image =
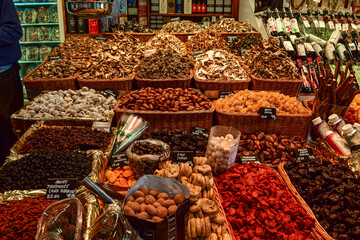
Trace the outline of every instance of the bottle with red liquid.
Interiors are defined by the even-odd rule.
[[[307,76],[308,71],[306,67],[307,66],[302,65],[302,61],[301,59],[297,59],[296,62],[297,62],[297,66],[299,69],[299,71],[304,81],[303,85],[301,89],[301,93],[311,93],[313,92],[310,84],[308,81]]]
[[[316,89],[317,89],[319,85],[319,81],[318,81],[315,67],[313,65],[312,58],[310,57],[308,58],[307,59],[308,67],[310,75],[310,78]]]
[[[204,13],[206,13],[207,9],[206,8],[206,0],[202,0],[201,8],[201,12]]]
[[[202,0],[198,0],[197,2],[196,0],[196,12],[199,13],[201,12],[201,6],[200,1]]]
[[[193,0],[192,3],[192,13],[196,13],[197,11],[196,4],[196,0]]]

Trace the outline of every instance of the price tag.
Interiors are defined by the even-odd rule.
[[[95,37],[96,40],[101,43],[105,43],[106,39],[107,38],[100,36]]]
[[[155,49],[149,49],[151,50],[146,50],[144,54],[144,57],[148,57],[155,53],[157,50]]]
[[[47,184],[47,189],[46,198],[49,199],[63,199],[73,197],[75,196],[77,184],[77,179],[75,178],[65,178],[61,179],[48,179]]]
[[[276,120],[276,108],[268,108],[260,107],[259,111],[260,115],[260,118],[263,119],[267,119]]]
[[[195,35],[188,35],[187,40],[189,40]]]
[[[175,22],[179,23],[180,21],[180,17],[174,17],[176,18],[171,18],[171,22]]]
[[[233,42],[239,38],[236,36],[228,36],[227,40],[229,44],[230,43]]]
[[[251,162],[261,165],[261,163],[257,155],[253,155],[255,156],[240,156],[241,163],[249,163]]]
[[[244,55],[245,55],[246,52],[250,50],[248,49],[242,49],[241,52],[242,57]]]
[[[320,28],[325,28],[325,22],[323,21],[319,21],[319,24]]]
[[[197,127],[192,127],[191,133],[196,136],[200,136],[205,137],[207,138],[209,135],[208,130],[203,128]]]
[[[304,20],[303,22],[305,27],[308,28],[310,27],[310,25],[308,21],[309,20]]]
[[[342,31],[342,24],[340,23],[336,23],[335,26],[336,30]]]
[[[111,96],[115,98],[117,97],[117,96],[114,91],[109,89],[104,89],[106,90],[101,91],[101,94],[107,98]]]
[[[230,90],[228,91],[219,91],[219,98],[224,98],[228,96],[229,95],[234,93],[234,91]]]
[[[94,123],[93,121],[92,129],[94,130],[96,129],[101,131],[110,132],[111,124],[111,122],[105,122],[95,121]]]
[[[312,148],[296,148],[298,149],[294,149],[294,153],[296,158],[300,160],[310,160],[315,158],[314,152],[313,152]]]
[[[59,55],[55,56],[49,56],[49,60],[52,60],[50,61],[61,59],[61,56]]]
[[[195,51],[194,53],[193,51],[194,58],[195,60],[197,56],[204,53],[206,51]]]
[[[331,21],[328,22],[329,26],[329,29],[335,29],[334,23]]]
[[[342,27],[343,32],[344,31],[348,31],[349,27],[348,24],[343,24]]]
[[[186,162],[189,163],[190,166],[193,166],[193,162],[194,152],[192,151],[174,151],[172,152],[171,153],[171,159],[173,163],[177,164],[186,163]]]
[[[124,166],[129,165],[129,162],[125,152],[122,152],[115,155],[112,155],[111,158],[111,167],[116,168],[116,167],[120,167]]]

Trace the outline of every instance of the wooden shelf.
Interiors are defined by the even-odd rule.
[[[103,35],[101,34],[65,34],[65,37],[74,36],[96,36],[94,37],[99,36]]]
[[[218,17],[222,16],[225,17],[232,17],[232,14],[209,14],[203,13],[185,14],[181,14],[177,13],[173,14],[153,13],[150,13],[150,16],[157,16],[174,17],[209,17],[213,16]]]

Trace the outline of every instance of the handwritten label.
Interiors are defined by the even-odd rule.
[[[276,120],[276,108],[268,108],[260,107],[259,111],[260,115],[260,118],[263,119],[267,119]]]
[[[251,162],[261,165],[261,163],[257,155],[253,155],[255,156],[240,156],[241,163],[249,163]]]
[[[197,127],[192,127],[191,133],[196,136],[201,136],[207,138],[209,135],[208,130],[203,128]]]
[[[296,148],[298,149],[294,149],[294,153],[296,158],[300,160],[310,160],[315,158],[314,152],[313,152],[312,148]]]
[[[95,37],[96,40],[101,43],[105,43],[106,39],[107,38],[100,36]]]
[[[94,123],[93,121],[92,129],[94,130],[96,129],[101,131],[110,132],[111,122],[105,122],[95,121]]]
[[[228,96],[229,95],[234,93],[234,91],[230,90],[228,91],[219,91],[219,98],[224,98]]]
[[[196,59],[197,56],[202,54],[206,51],[194,51],[193,54],[194,58]]]
[[[47,189],[46,198],[49,199],[63,199],[67,198],[74,197],[76,193],[77,182],[77,178],[66,178],[62,179],[48,179],[47,185]]]
[[[227,40],[229,44],[230,43],[231,43],[238,39],[238,37],[236,36],[228,36]]]
[[[192,151],[175,151],[171,152],[171,158],[172,162],[176,164],[184,163],[188,162],[190,166],[193,166],[193,162],[194,152]]]
[[[157,50],[155,49],[149,49],[151,50],[146,50],[144,54],[144,57],[148,57],[155,53]]]
[[[61,59],[61,56],[59,55],[55,56],[49,56],[49,60],[52,60],[50,61]]]
[[[125,152],[122,152],[115,155],[112,155],[111,158],[111,167],[115,168],[116,167],[120,167],[124,166],[129,165],[129,162]]]

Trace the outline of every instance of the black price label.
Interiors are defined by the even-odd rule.
[[[246,52],[250,50],[247,49],[242,49],[241,52],[241,56],[245,55]]]
[[[202,54],[206,51],[194,51],[193,54],[194,58],[196,59],[197,56]]]
[[[315,155],[312,149],[313,148],[296,148],[298,149],[294,149],[294,153],[296,158],[300,160],[310,160],[315,158]]]
[[[172,162],[176,164],[184,163],[188,162],[190,166],[193,166],[193,162],[194,152],[192,151],[175,151],[171,152],[171,158]]]
[[[207,139],[208,135],[209,137],[208,130],[203,128],[197,127],[193,127],[191,131],[192,134],[198,136],[206,137]]]
[[[274,120],[278,119],[276,117],[276,108],[268,108],[260,107],[259,111],[260,115],[260,118],[263,119],[269,119]]]
[[[228,91],[219,91],[219,98],[224,98],[228,96],[229,95],[234,93],[234,91],[230,90]]]
[[[112,96],[112,97],[116,98],[117,97],[116,93],[112,90],[108,89],[104,89],[106,90],[101,91],[101,94],[107,98]]]
[[[50,61],[61,59],[61,56],[59,55],[55,55],[57,56],[49,56],[49,60],[52,60]]]
[[[95,121],[94,123],[93,121],[92,129],[94,130],[96,129],[101,131],[110,132],[111,124],[111,122],[105,122]]]
[[[122,152],[115,155],[112,155],[111,158],[111,167],[116,168],[116,167],[120,167],[124,166],[129,165],[129,162],[125,152]]]
[[[64,178],[62,179],[48,179],[47,184],[47,189],[46,198],[49,199],[63,199],[67,198],[74,197],[76,193],[77,183],[77,179],[75,178]]]
[[[238,37],[236,36],[228,36],[227,41],[228,39],[228,43],[231,43],[238,39]]]
[[[261,163],[257,155],[253,155],[255,156],[240,156],[241,163],[247,163],[251,162],[261,165]]]
[[[105,37],[99,36],[94,38],[96,39],[96,40],[101,43],[105,43],[106,39]]]

